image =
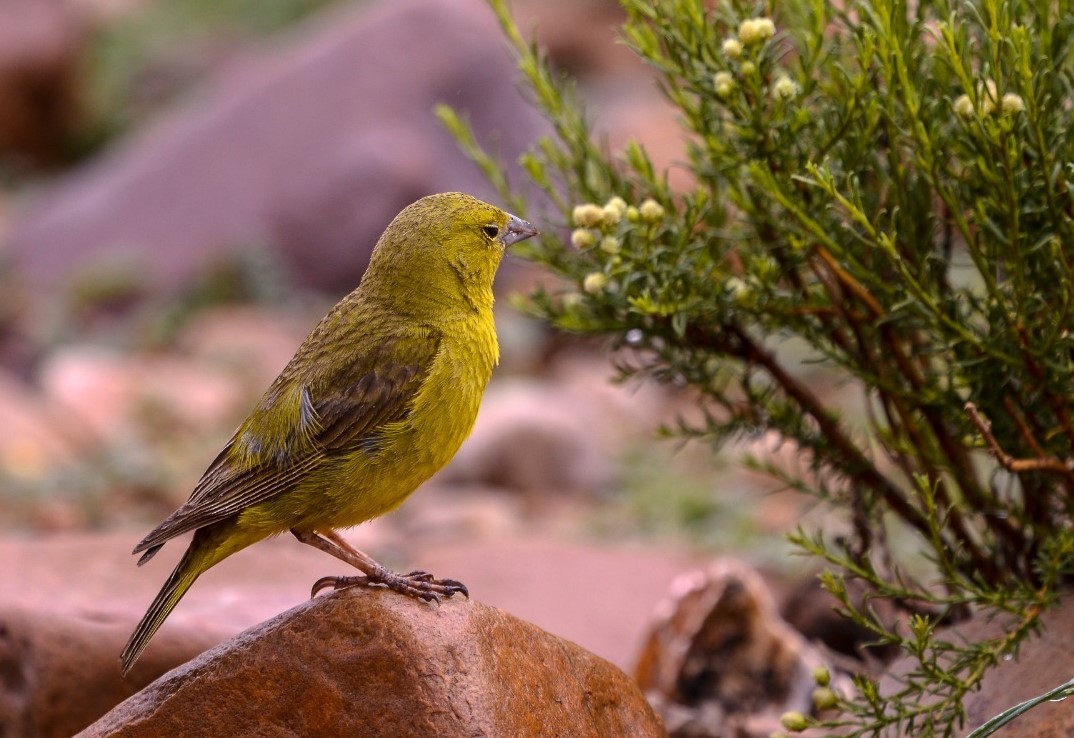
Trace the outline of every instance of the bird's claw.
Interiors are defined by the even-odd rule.
[[[319,592],[325,589],[339,590],[355,586],[369,585],[371,583],[368,577],[362,576],[325,576],[315,582],[311,590],[311,599],[317,596]]]
[[[461,594],[469,599],[469,590],[462,582],[452,579],[434,579],[431,573],[420,571],[413,571],[407,574],[398,574],[387,570],[375,577],[366,576],[327,576],[315,581],[311,591],[311,598],[315,597],[321,590],[327,589],[338,590],[358,586],[382,585],[392,590],[424,601],[440,603],[442,597],[451,597],[456,594]]]

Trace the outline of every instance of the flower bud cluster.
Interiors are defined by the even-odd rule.
[[[713,91],[720,100],[729,100],[738,88],[744,85],[748,88],[755,85],[745,82],[759,73],[758,63],[762,61],[760,54],[751,50],[763,47],[766,42],[774,37],[776,29],[773,21],[766,17],[756,17],[743,20],[738,27],[737,35],[728,37],[722,42],[721,51],[732,67],[737,66],[737,74],[728,70],[720,70],[714,73],[712,80]],[[786,73],[780,72],[768,87],[767,94],[777,101],[790,101],[800,93],[800,86]]]
[[[633,225],[654,225],[665,219],[665,208],[652,198],[647,198],[636,206],[628,204],[623,198],[616,196],[609,199],[603,206],[592,203],[585,203],[575,206],[572,211],[572,223],[575,227],[570,238],[572,245],[582,251],[587,251],[596,247],[607,256],[609,263],[614,266],[620,263],[623,239]],[[609,287],[609,277],[604,271],[596,271],[585,275],[581,286],[583,291],[590,294],[597,294]]]
[[[636,207],[628,205],[620,196],[612,197],[604,206],[589,203],[581,204],[574,207],[572,213],[572,221],[576,228],[572,234],[572,242],[581,249],[597,243],[598,236],[614,234],[622,220],[632,224],[641,223],[656,224],[666,216],[663,206],[652,198],[648,198]]]
[[[1005,93],[1000,98],[995,80],[987,79],[978,84],[976,105],[968,94],[963,94],[954,100],[953,105],[954,112],[961,118],[968,119],[978,114],[982,117],[987,117],[998,111],[1000,114],[1012,116],[1024,111],[1025,105],[1023,98],[1015,93]]]
[[[771,87],[772,95],[776,98],[782,100],[789,100],[795,97],[799,91],[798,85],[785,73],[781,73],[773,83]]]
[[[736,85],[733,75],[727,71],[719,71],[714,75],[713,82],[714,89],[718,97],[725,99],[729,97],[734,90]]]
[[[775,32],[775,27],[773,21],[766,17],[759,17],[744,20],[740,23],[737,36],[739,41],[746,46],[761,44],[773,37]]]

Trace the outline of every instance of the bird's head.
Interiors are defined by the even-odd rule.
[[[507,246],[537,235],[537,230],[527,222],[496,207],[464,193],[444,193],[424,197],[402,210],[385,230],[375,248],[362,283],[362,290],[402,303],[399,307],[421,307],[428,302],[438,303],[441,307],[466,306],[481,308],[491,305],[493,279]]]

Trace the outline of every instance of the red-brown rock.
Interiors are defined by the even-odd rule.
[[[172,634],[154,649],[127,680],[121,677],[116,654],[117,645],[124,642],[130,630],[130,620],[88,611],[53,613],[41,608],[26,610],[9,608],[0,611],[0,736],[15,738],[68,738],[173,665],[218,642],[225,633],[213,634],[191,629]]]
[[[169,546],[145,566],[137,569],[129,552],[143,530],[115,534],[64,534],[35,539],[0,538],[0,623],[9,635],[0,638],[0,736],[7,738],[59,738],[92,723],[122,699],[210,647],[307,599],[310,585],[323,575],[347,573],[344,565],[288,536],[263,541],[206,572],[169,618],[125,680],[120,677],[118,655],[135,624],[184,548]],[[687,557],[636,548],[583,546],[519,536],[424,547],[427,534],[404,523],[405,534],[395,533],[396,514],[347,532],[350,542],[402,570],[419,568],[463,580],[475,597],[579,644],[622,668],[630,668],[641,633],[666,584],[691,563]],[[438,497],[445,504],[459,505],[457,492],[423,490],[416,497]]]
[[[128,700],[80,734],[83,738],[124,738],[205,735],[254,736],[343,735],[408,737],[413,736],[629,736],[640,738],[665,735],[660,724],[634,682],[614,666],[572,644],[498,610],[467,600],[446,601],[437,608],[387,591],[357,589],[318,598],[246,632],[172,672]]]

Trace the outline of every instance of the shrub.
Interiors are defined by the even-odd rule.
[[[787,469],[753,459],[784,484],[821,499],[845,519],[847,534],[798,530],[792,539],[832,565],[822,579],[847,615],[914,659],[898,688],[883,693],[869,675],[856,676],[857,693],[827,725],[865,736],[897,729],[913,735],[952,735],[963,722],[962,697],[1039,625],[1039,614],[1057,598],[1071,569],[1074,446],[1074,137],[1071,124],[1074,17],[1071,1],[787,0],[769,5],[738,0],[620,0],[626,14],[621,36],[656,71],[662,91],[681,116],[692,184],[674,191],[638,141],[614,152],[594,140],[579,96],[520,35],[501,0],[491,0],[536,102],[554,129],[521,162],[556,211],[559,225],[525,253],[563,279],[563,287],[535,292],[525,301],[529,312],[565,330],[611,337],[639,358],[621,369],[626,376],[686,384],[703,400],[704,418],[674,430],[712,443],[773,431],[801,451],[803,469]],[[439,115],[516,209],[526,211],[495,163],[449,109]],[[1001,619],[1003,635],[978,643],[943,637],[936,628],[972,613]],[[847,580],[861,579],[908,615],[895,627],[847,596]],[[844,390],[824,396],[801,375],[801,356],[834,371]],[[855,424],[842,402],[856,396],[865,404],[867,418]],[[907,530],[915,545],[891,546]]]

